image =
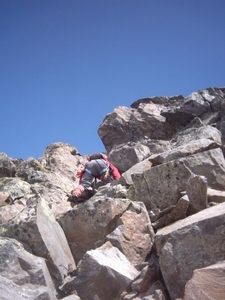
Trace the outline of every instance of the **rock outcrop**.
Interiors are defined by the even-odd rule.
[[[48,146],[41,158],[24,160],[9,157],[4,153],[0,153],[0,285],[1,299],[6,300],[22,299],[109,300],[154,300],[188,300],[207,299],[220,300],[224,298],[225,224],[225,161],[224,157],[225,133],[225,88],[214,87],[192,93],[186,98],[182,96],[145,98],[135,101],[130,108],[122,106],[118,107],[103,120],[98,130],[99,135],[105,146],[109,160],[120,169],[122,177],[108,186],[99,187],[96,194],[85,202],[74,205],[66,201],[71,191],[78,183],[76,173],[87,162],[87,157],[80,154],[76,148],[71,145],[59,142]]]

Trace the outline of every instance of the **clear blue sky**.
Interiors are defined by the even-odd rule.
[[[5,152],[9,157],[16,158],[41,157],[46,147],[55,142],[64,142],[75,146],[82,155],[105,150],[97,131],[105,116],[121,105],[129,107],[133,102],[141,98],[161,95],[170,96],[180,94],[186,96],[195,91],[213,86],[220,87],[225,86],[225,0],[219,0],[26,0],[0,0],[0,152]]]

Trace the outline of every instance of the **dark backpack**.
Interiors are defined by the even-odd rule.
[[[90,161],[93,160],[99,159],[103,159],[103,158],[101,153],[98,153],[90,155]]]

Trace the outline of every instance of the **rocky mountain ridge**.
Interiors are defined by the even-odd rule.
[[[118,168],[122,175],[120,179],[111,183],[110,187],[100,187],[95,195],[86,202],[74,205],[67,202],[67,197],[77,183],[76,173],[87,160],[74,146],[60,142],[49,145],[39,159],[30,158],[26,161],[9,157],[4,153],[0,153],[0,287],[2,300],[18,299],[115,300],[145,300],[205,299],[222,300],[225,294],[225,163],[224,154],[225,132],[225,88],[214,87],[195,92],[185,98],[181,95],[172,97],[154,97],[137,100],[129,107],[119,106],[106,116],[98,129],[98,133],[106,149],[108,157]]]

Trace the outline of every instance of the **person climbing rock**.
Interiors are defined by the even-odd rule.
[[[121,175],[118,170],[107,158],[107,156],[101,153],[97,153],[89,156],[89,159],[82,171],[77,171],[77,177],[80,178],[78,186],[71,192],[71,196],[69,196],[68,201],[75,203],[84,201],[88,199],[95,194],[95,190],[92,186],[94,181],[97,179],[104,185],[108,185],[111,181],[119,179]]]

